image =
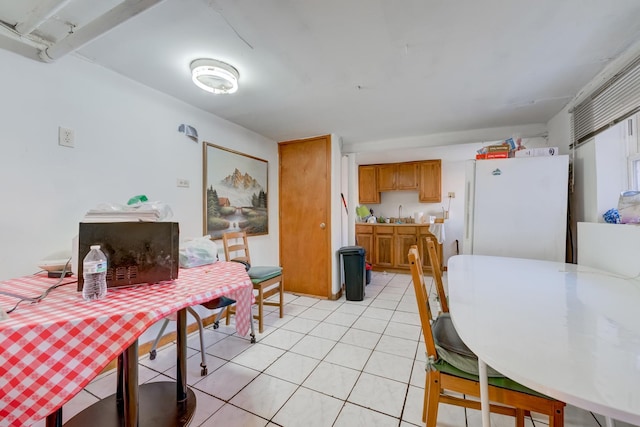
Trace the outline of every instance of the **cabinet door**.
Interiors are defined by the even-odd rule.
[[[420,182],[419,189],[419,201],[431,203],[441,202],[441,159],[429,160],[420,162],[420,169],[419,178]]]
[[[359,203],[363,204],[367,203],[372,204],[376,204],[380,203],[380,194],[377,187],[377,167],[372,165],[363,165],[359,167]]]
[[[397,164],[388,164],[386,165],[378,165],[378,190],[382,192],[383,191],[391,191],[396,190],[396,176]]]
[[[355,230],[356,244],[364,248],[365,250],[365,260],[373,265],[374,255],[374,240],[373,235],[375,226],[371,224],[355,224]]]
[[[438,244],[435,236],[431,234],[427,231],[423,232],[421,229],[418,245],[420,256],[422,260],[423,266],[423,270],[427,272],[432,272],[432,268],[427,248],[427,240],[432,239],[435,245],[438,261],[440,265],[442,272],[442,244]]]
[[[418,189],[418,170],[417,163],[400,163],[397,165],[396,180],[396,190],[414,190]]]
[[[396,254],[395,263],[394,267],[401,268],[410,268],[408,260],[408,253],[411,246],[417,244],[417,236],[414,232],[414,234],[398,234],[396,237],[396,245],[397,249]]]
[[[394,238],[393,234],[385,234],[381,235],[377,234],[375,236],[375,253],[374,264],[378,267],[393,267],[394,243]]]

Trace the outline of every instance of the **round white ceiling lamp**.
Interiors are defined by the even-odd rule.
[[[192,73],[192,80],[197,86],[206,91],[216,94],[228,94],[235,93],[238,89],[239,72],[234,67],[221,61],[210,59],[198,59],[193,61],[190,65]]]

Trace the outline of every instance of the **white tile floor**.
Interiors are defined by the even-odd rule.
[[[386,274],[374,272],[364,301],[330,301],[286,294],[285,316],[281,320],[274,311],[265,317],[265,332],[257,336],[258,342],[252,345],[247,338],[237,336],[233,325],[214,330],[210,327],[204,331],[209,373],[204,378],[200,376],[200,359],[197,333],[188,338],[188,383],[197,395],[197,410],[191,425],[236,427],[261,426],[314,426],[323,427],[420,426],[424,388],[424,345],[411,280],[409,274]],[[98,377],[63,408],[64,421],[94,402],[115,392],[115,373],[110,371]],[[175,378],[175,344],[159,349],[156,360],[141,357],[139,377],[141,383]],[[480,412],[446,405],[440,405],[437,425],[451,427],[480,427],[481,421]],[[570,427],[593,427],[606,425],[602,417],[568,405],[565,414],[565,426]],[[514,426],[512,418],[492,415],[493,426]],[[548,424],[535,418],[527,420],[526,426],[542,427]],[[616,427],[629,426],[616,421]],[[35,426],[45,426],[43,420]]]

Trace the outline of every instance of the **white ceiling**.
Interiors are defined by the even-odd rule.
[[[223,0],[165,0],[154,6],[150,0],[0,0],[0,18],[5,24],[0,35],[11,36],[45,6],[62,6],[30,34],[21,34],[22,41],[37,47],[63,44],[72,23],[77,33],[92,20],[122,2],[153,5],[80,48],[75,52],[118,73],[278,141],[329,133],[340,135],[347,144],[478,129],[545,123],[568,103],[578,91],[616,57],[640,39],[640,0]],[[240,71],[240,90],[234,95],[214,96],[191,84],[189,62],[200,57],[215,58],[232,64]],[[0,43],[5,48],[16,44]]]

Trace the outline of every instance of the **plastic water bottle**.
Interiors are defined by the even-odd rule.
[[[83,276],[84,280],[82,292],[84,300],[96,300],[104,298],[106,296],[107,288],[106,279],[107,263],[107,259],[105,255],[101,250],[99,245],[92,245],[90,248],[90,252],[86,255],[83,261]]]

